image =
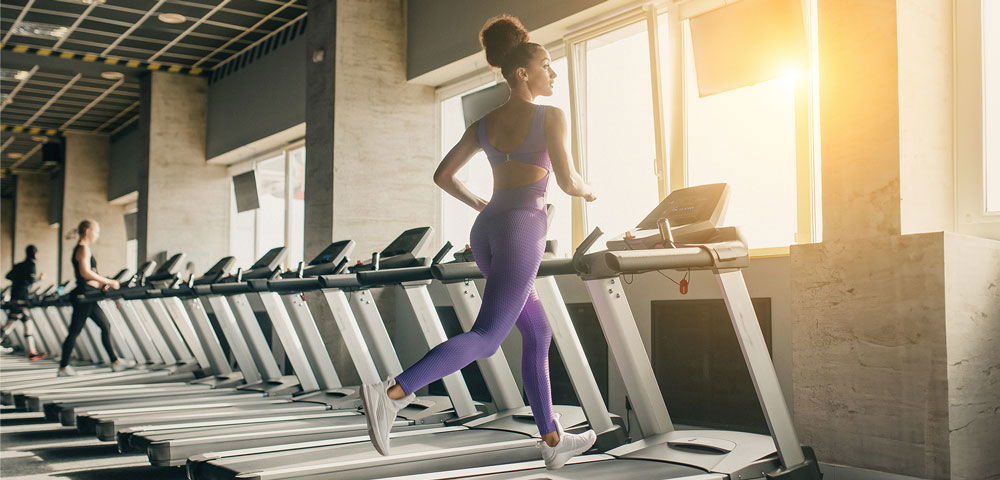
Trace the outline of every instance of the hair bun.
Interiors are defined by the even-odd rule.
[[[509,14],[503,14],[487,20],[480,33],[480,41],[485,51],[487,61],[492,67],[502,68],[508,56],[519,45],[529,41],[529,34],[519,19]]]

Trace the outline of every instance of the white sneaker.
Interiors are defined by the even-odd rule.
[[[543,441],[538,442],[542,457],[548,470],[553,470],[561,468],[570,459],[589,450],[596,441],[596,434],[593,430],[589,430],[581,434],[564,433],[563,427],[556,421],[557,428],[559,433],[560,441],[555,447],[551,447]]]
[[[5,353],[3,354],[11,353],[15,350],[14,349],[9,347],[4,346],[0,346],[0,353]]]
[[[59,369],[57,373],[57,377],[64,377],[75,376],[78,374],[72,366],[66,366],[65,368]]]
[[[119,359],[118,363],[113,363],[110,369],[114,372],[120,372],[129,369],[133,368],[137,365],[135,361],[130,359]]]
[[[361,389],[362,402],[368,425],[368,431],[372,442],[376,450],[382,455],[388,455],[390,450],[389,433],[396,419],[397,413],[415,399],[415,394],[411,394],[398,400],[391,399],[387,394],[387,390],[396,384],[395,379],[390,377],[384,382],[363,385]]]

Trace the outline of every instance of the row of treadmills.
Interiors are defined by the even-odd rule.
[[[323,479],[580,478],[736,480],[756,478],[821,479],[813,452],[799,443],[741,273],[749,265],[748,248],[735,228],[717,226],[729,196],[725,183],[675,190],[631,232],[608,242],[608,250],[587,253],[601,234],[596,229],[569,259],[545,258],[535,284],[580,405],[555,405],[561,424],[572,432],[591,428],[599,434],[594,449],[555,471],[546,471],[539,455],[537,429],[502,350],[477,363],[493,401],[475,402],[460,371],[442,379],[447,396],[422,396],[400,413],[392,434],[393,455],[380,456],[370,444],[356,386],[343,386],[312,312],[334,320],[322,329],[334,329],[361,382],[372,383],[403,370],[371,289],[393,287],[404,295],[423,339],[396,339],[429,348],[447,339],[428,290],[430,282],[440,282],[449,295],[462,328],[473,325],[480,305],[479,271],[466,251],[457,253],[454,261],[443,262],[450,244],[429,259],[421,256],[433,236],[430,226],[405,231],[371,259],[356,264],[348,260],[355,242],[337,241],[297,271],[280,273],[285,249],[275,247],[250,267],[231,274],[232,258],[222,259],[200,277],[179,278],[176,273],[184,255],[175,255],[154,270],[148,265],[120,290],[96,293],[81,300],[98,302],[112,323],[116,347],[143,366],[122,372],[109,372],[96,327],[88,324],[73,354],[78,376],[56,378],[53,364],[4,358],[1,400],[107,441],[115,441],[122,452],[146,452],[153,466],[184,466],[189,479]],[[712,269],[724,298],[771,435],[712,430],[674,430],[619,276],[664,269]],[[558,275],[580,275],[590,295],[637,421],[629,432],[605,404],[554,278]],[[47,350],[56,354],[71,311],[66,299],[51,296],[31,303],[29,313]]]

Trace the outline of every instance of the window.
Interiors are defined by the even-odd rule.
[[[983,0],[982,5],[982,48],[983,70],[984,148],[985,202],[987,214],[1000,214],[1000,86],[1000,36],[1000,2]]]
[[[564,109],[575,128],[571,140],[578,168],[599,196],[596,202],[571,201],[551,181],[548,200],[557,207],[549,236],[559,240],[561,254],[567,254],[595,226],[614,236],[632,227],[673,188],[723,182],[730,185],[731,197],[725,224],[740,226],[754,254],[785,253],[791,243],[819,241],[820,227],[816,100],[816,38],[813,1],[806,1],[802,9],[806,27],[804,49],[790,48],[785,52],[757,49],[761,56],[755,75],[706,97],[699,96],[688,18],[705,13],[697,8],[714,8],[714,3],[684,7],[644,5],[571,32],[564,39],[565,56],[552,62],[559,75],[554,97],[537,99]],[[480,80],[440,89],[442,154],[457,142],[464,130],[461,96],[495,84]],[[457,245],[464,245],[476,213],[445,195],[442,202],[443,236]],[[490,190],[488,164],[480,154],[458,176],[474,192],[485,197]],[[781,43],[803,47],[798,12],[785,13],[782,33],[792,40]],[[777,68],[790,59],[802,68],[783,72]],[[743,37],[752,41],[764,37],[749,28]]]
[[[247,267],[268,250],[280,246],[287,246],[288,252],[285,263],[285,268],[293,268],[303,259],[304,213],[304,146],[295,146],[230,168],[231,176],[253,170],[256,178],[259,208],[237,213],[234,191],[231,197],[230,255],[234,256],[239,267]]]
[[[791,74],[757,84],[704,97],[699,97],[689,29],[685,27],[685,89],[687,186],[725,182],[730,186],[730,201],[724,221],[727,225],[738,226],[752,248],[782,247],[795,243],[797,227],[796,176],[796,88],[799,76]]]
[[[955,158],[956,230],[961,233],[996,239],[1000,239],[1000,87],[1000,46],[1000,5],[991,0],[956,2],[955,7],[955,135]]]
[[[655,171],[656,157],[648,34],[643,21],[585,41],[577,45],[581,80],[578,119],[583,118],[581,149],[585,175],[599,199],[586,204],[585,231],[598,227],[612,236],[634,227],[658,201],[658,178]]]

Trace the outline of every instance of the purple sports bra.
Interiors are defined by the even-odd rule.
[[[492,166],[507,161],[518,161],[543,168],[550,173],[552,169],[544,131],[544,124],[545,114],[543,105],[537,105],[532,115],[531,124],[527,137],[518,149],[510,153],[501,152],[489,143],[486,137],[486,117],[481,118],[478,127],[478,138],[480,144]],[[537,181],[529,184],[499,191],[495,190],[489,206],[496,207],[506,206],[511,208],[528,207],[543,207],[549,176],[547,174]]]

